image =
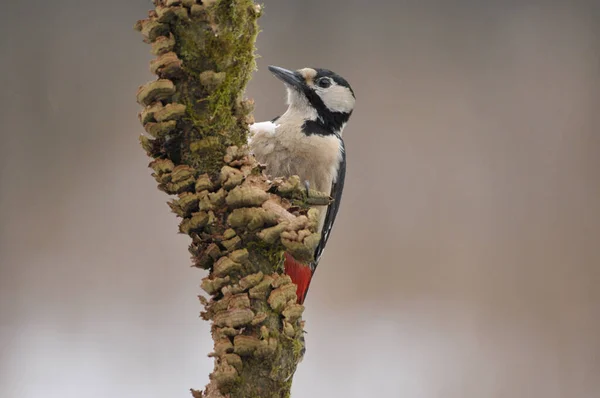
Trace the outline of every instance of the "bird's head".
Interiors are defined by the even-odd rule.
[[[329,70],[317,68],[305,68],[294,71],[275,66],[269,66],[269,70],[286,85],[288,93],[288,104],[291,110],[300,114],[307,120],[315,121],[328,130],[341,133],[353,110],[355,102],[355,95],[350,85],[344,78]]]

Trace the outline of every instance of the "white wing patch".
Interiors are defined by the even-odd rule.
[[[355,103],[355,98],[349,88],[335,84],[325,89],[316,86],[315,91],[329,110],[333,112],[338,112],[347,113],[353,110]]]
[[[264,122],[260,122],[252,124],[249,127],[250,134],[250,138],[256,134],[260,133],[269,136],[275,135],[276,129],[279,125],[274,123],[270,121],[266,121]]]
[[[270,137],[272,137],[276,134],[276,130],[279,125],[269,121],[264,122],[260,122],[249,125],[248,145],[252,148],[254,139],[255,138],[259,139],[259,137],[266,140],[268,142],[270,141]],[[271,142],[271,147],[267,150],[272,151],[273,149],[273,145]]]

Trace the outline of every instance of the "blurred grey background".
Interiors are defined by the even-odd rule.
[[[358,98],[356,111],[345,132],[349,163],[345,195],[338,221],[306,302],[308,352],[295,377],[293,397],[520,398],[588,398],[600,396],[600,8],[599,2],[460,1],[267,1],[258,42],[259,68],[247,93],[256,100],[256,120],[270,119],[284,109],[284,87],[265,70],[269,63],[290,68],[315,66],[333,69],[351,81]],[[201,271],[190,268],[186,237],[177,235],[177,221],[146,167],[148,160],[138,144],[136,88],[154,77],[148,72],[149,48],[131,26],[150,9],[150,1],[3,1],[0,23],[0,397],[9,398],[189,397],[188,388],[203,388],[212,365],[208,324],[198,319]]]

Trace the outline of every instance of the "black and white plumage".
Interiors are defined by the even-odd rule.
[[[329,237],[340,206],[346,171],[346,156],[342,133],[353,111],[355,100],[354,92],[346,80],[330,70],[309,68],[292,71],[270,65],[269,70],[286,84],[288,108],[285,113],[271,121],[256,123],[250,126],[251,136],[249,142],[250,148],[259,162],[266,164],[266,173],[274,177],[286,177],[297,175],[312,188],[324,192],[329,192],[335,201],[327,207],[321,206],[319,230],[322,235],[315,252],[315,260],[310,264],[301,264],[288,257],[285,264],[286,271],[298,286],[299,302],[303,302],[310,279],[318,264]]]

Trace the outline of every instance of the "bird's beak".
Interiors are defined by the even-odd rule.
[[[299,89],[303,86],[304,82],[297,73],[280,67],[274,66],[268,66],[268,68],[277,78],[281,80],[288,85],[293,88]]]

